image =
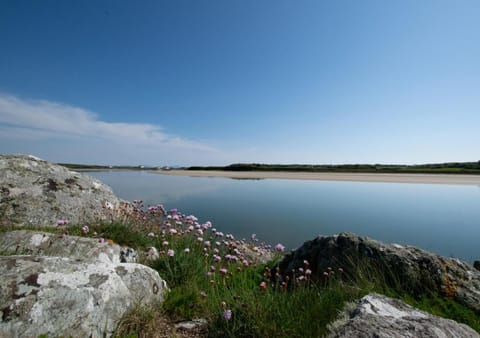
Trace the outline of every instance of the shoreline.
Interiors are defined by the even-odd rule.
[[[220,171],[198,170],[154,170],[150,172],[166,175],[179,176],[204,177],[219,177],[237,179],[279,179],[302,180],[336,181],[359,182],[405,183],[434,184],[473,185],[480,185],[480,175],[450,174],[413,174],[397,173],[393,174],[387,173],[345,173],[323,172],[309,172],[253,171]]]

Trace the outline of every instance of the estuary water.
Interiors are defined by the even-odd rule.
[[[480,258],[480,185],[459,185],[353,182],[270,179],[254,180],[242,180],[226,178],[173,176],[141,171],[92,171],[87,173],[110,186],[119,197],[127,200],[142,199],[145,205],[163,204],[166,209],[178,208],[180,212],[197,216],[201,222],[210,221],[220,231],[234,234],[236,238],[249,238],[254,232],[259,239],[271,244],[282,243],[289,249],[294,249],[306,241],[320,235],[331,235],[346,231],[388,242],[414,246],[449,257],[456,257],[471,263]]]

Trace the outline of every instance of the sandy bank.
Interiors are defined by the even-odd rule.
[[[159,170],[154,172],[167,175],[203,177],[224,177],[238,179],[285,179],[308,180],[339,181],[379,182],[412,183],[439,184],[449,184],[480,185],[480,175],[434,174],[400,174],[378,173],[334,173],[324,172],[320,173],[300,172],[241,172],[188,170]]]

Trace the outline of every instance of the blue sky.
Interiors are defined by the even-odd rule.
[[[238,162],[288,163],[419,163],[480,160],[480,2],[476,0],[334,1],[224,1],[13,1],[0,1],[0,153],[30,153],[52,161],[113,164],[191,165],[214,165]]]

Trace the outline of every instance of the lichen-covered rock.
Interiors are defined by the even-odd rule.
[[[122,263],[122,258],[136,256],[135,251],[130,248],[123,248],[116,244],[102,241],[97,239],[22,230],[0,233],[0,283],[0,337],[36,337],[42,334],[50,336],[97,337],[111,336],[120,318],[137,305],[143,306],[162,301],[167,287],[156,271],[146,266],[132,263]]]
[[[414,247],[383,243],[366,237],[362,237],[349,233],[342,233],[334,236],[319,237],[313,240],[305,242],[300,248],[286,255],[279,264],[280,272],[284,275],[292,274],[293,270],[304,266],[304,259],[309,262],[312,273],[312,278],[323,278],[324,272],[337,271],[341,267],[343,276],[350,278],[357,276],[359,272],[374,274],[381,276],[393,288],[397,287],[418,294],[434,291],[454,299],[480,314],[480,272],[468,264],[457,259],[446,258]]]
[[[7,232],[0,233],[0,255],[26,255],[47,256],[68,257],[80,261],[93,261],[98,260],[117,264],[123,262],[127,262],[126,259],[122,259],[126,252],[135,251],[130,248],[123,248],[118,245],[99,239],[75,236],[61,235],[46,232],[21,230]],[[130,260],[131,264],[136,261]]]
[[[50,226],[57,225],[58,220],[67,221],[71,224],[89,223],[99,220],[107,220],[111,218],[113,213],[112,209],[116,208],[120,202],[109,187],[97,180],[87,175],[71,171],[64,167],[27,155],[0,155],[0,225],[21,225]]]
[[[401,301],[376,294],[370,294],[360,299],[357,305],[341,314],[340,318],[335,322],[330,325],[332,332],[329,338],[412,338],[416,337],[429,338],[436,338],[440,337],[449,338],[479,338],[480,335],[468,326],[464,324],[460,324],[452,320],[441,318],[418,310],[406,304]]]
[[[166,285],[155,270],[145,266],[131,263],[115,264],[101,261],[87,262],[79,262],[74,259],[62,257],[18,256],[2,256],[0,260],[0,316],[0,337],[36,337],[44,333],[49,336],[98,337],[111,336],[122,316],[135,306],[160,302],[163,298]]]

